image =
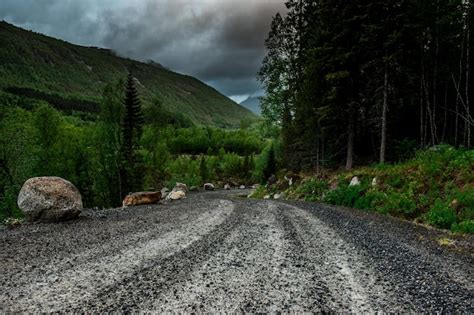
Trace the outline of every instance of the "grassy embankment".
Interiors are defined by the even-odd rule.
[[[261,187],[253,195],[257,198],[262,198],[266,195],[284,192],[285,198],[327,203],[390,215],[441,228],[463,233],[474,233],[474,150],[455,149],[448,146],[440,146],[426,151],[421,151],[412,159],[403,163],[379,165],[358,168],[351,171],[334,171],[319,175],[301,175],[301,179],[290,187],[280,174],[278,183],[270,187]],[[360,185],[350,186],[350,182],[356,175],[360,181]]]

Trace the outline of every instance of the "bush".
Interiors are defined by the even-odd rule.
[[[457,219],[455,211],[451,208],[445,203],[438,199],[431,208],[429,212],[427,213],[426,218],[427,222],[441,228],[449,229],[454,224],[455,224]]]
[[[295,192],[298,196],[303,197],[307,201],[320,201],[325,193],[329,187],[328,182],[322,179],[312,178],[305,182],[300,186],[296,188]]]
[[[325,196],[324,201],[334,205],[339,205],[349,207],[353,207],[356,203],[361,197],[366,189],[366,185],[351,186],[341,185],[336,189],[331,191]]]
[[[474,220],[466,220],[468,221],[464,221],[458,224],[453,224],[451,228],[452,231],[454,232],[463,233],[467,233],[474,234]]]

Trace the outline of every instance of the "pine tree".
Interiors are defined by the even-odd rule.
[[[141,104],[133,75],[129,73],[125,88],[124,107],[124,114],[122,126],[122,155],[123,159],[121,176],[122,186],[122,194],[126,194],[129,192],[140,190],[142,187],[142,180],[141,163],[139,154],[140,144],[140,140],[142,133],[142,127],[144,123],[144,119],[141,108]]]

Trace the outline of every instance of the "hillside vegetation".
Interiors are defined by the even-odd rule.
[[[283,180],[285,172],[281,172],[279,181],[275,185],[260,188],[253,196],[262,197],[268,194],[282,193],[289,199],[300,199],[308,201],[322,202],[386,214],[458,232],[474,233],[474,150],[455,149],[449,146],[438,146],[428,150],[418,152],[414,158],[404,162],[391,165],[383,164],[358,168],[351,171],[338,171],[323,173],[316,175],[302,175],[300,180],[290,187],[287,181]],[[358,177],[360,184],[350,186],[353,177]],[[300,177],[287,174],[287,177]]]
[[[5,22],[0,22],[0,89],[9,93],[39,100],[44,100],[58,108],[91,112],[98,112],[104,87],[126,77],[129,70],[138,81],[138,88],[145,107],[153,106],[155,99],[159,99],[165,108],[174,113],[179,113],[199,125],[207,125],[219,127],[237,127],[242,120],[256,120],[255,115],[209,86],[192,77],[175,73],[154,62],[144,63],[119,57],[109,50],[90,47],[82,47],[16,27]]]

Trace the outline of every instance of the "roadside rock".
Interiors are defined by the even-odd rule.
[[[170,200],[174,201],[184,199],[186,195],[183,191],[179,190],[177,191],[173,191],[167,195],[166,200]]]
[[[349,185],[350,186],[358,186],[360,185],[360,181],[358,177],[356,176],[354,177],[353,177]]]
[[[57,177],[37,177],[29,179],[25,182],[18,196],[18,206],[26,216],[26,221],[31,221],[56,222],[70,220],[77,218],[81,212],[83,206],[81,194],[75,186],[70,182],[64,179]]]
[[[225,184],[224,186],[224,190],[231,190],[231,186],[229,184]]]
[[[378,178],[374,177],[371,184],[373,186],[371,187],[376,187],[378,183],[377,179]]]
[[[215,186],[211,183],[205,183],[204,186],[204,190],[208,191],[212,191],[215,190]]]
[[[245,185],[242,185],[239,187],[241,190],[246,189]]]
[[[266,195],[265,194],[264,199],[267,200],[271,199],[271,196],[270,195]]]
[[[178,183],[178,181],[175,186],[172,191],[172,192],[181,191],[185,193],[189,192],[189,190],[186,184],[182,183]]]
[[[139,205],[152,204],[156,203],[162,199],[162,193],[160,192],[135,192],[137,193],[130,194],[125,197],[123,201],[123,207],[134,206]]]
[[[162,196],[166,196],[170,191],[167,187],[165,187],[161,189],[161,194]]]
[[[274,195],[273,198],[274,200],[278,200],[282,198],[282,194],[278,194],[278,193]]]
[[[196,186],[192,186],[188,189],[192,192],[195,192],[199,191],[198,187]]]

